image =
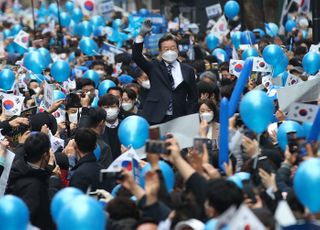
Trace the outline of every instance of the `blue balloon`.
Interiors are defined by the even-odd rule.
[[[7,48],[5,48],[8,53],[15,53],[15,44],[16,43],[12,42],[10,43],[5,47]]]
[[[54,15],[52,16],[57,16],[58,14],[58,7],[57,3],[51,3],[49,6],[49,10],[50,14]]]
[[[69,13],[73,11],[74,5],[74,3],[70,1],[67,1],[65,4],[65,8],[68,13],[69,11]]]
[[[64,230],[77,229],[81,230],[88,229],[102,230],[106,229],[106,222],[107,224],[106,214],[104,213],[103,206],[96,200],[88,196],[84,195],[80,195],[75,198],[67,205],[62,209],[59,215],[57,222],[57,226],[59,230]]]
[[[21,54],[21,55],[27,52],[29,49],[29,51],[33,50],[29,48],[28,50],[14,42],[15,52]]]
[[[319,71],[320,69],[320,54],[315,52],[309,52],[303,57],[302,62],[302,64],[305,71],[306,72],[311,75],[313,75]]]
[[[62,12],[61,14],[60,12],[60,17],[61,25],[64,27],[68,27],[71,21],[71,18],[68,13],[64,12]]]
[[[11,31],[8,29],[4,29],[3,32],[4,40],[5,40],[9,37],[11,36]]]
[[[11,29],[11,36],[13,36],[17,35],[20,31],[21,29],[22,31],[22,28],[20,24],[15,24]]]
[[[13,71],[9,69],[3,69],[0,73],[0,88],[4,90],[10,90],[12,87],[15,81],[15,75]]]
[[[206,223],[204,230],[210,230],[215,229],[217,228],[218,220],[216,217],[215,219],[211,219],[208,221]]]
[[[24,58],[23,63],[24,61],[24,65],[27,69],[32,71],[33,73],[38,74],[42,73],[42,72],[46,67],[44,62],[45,58],[40,52],[36,51],[32,51],[32,52],[27,53]]]
[[[229,103],[229,117],[232,117],[236,111],[237,110],[240,99],[246,85],[251,74],[253,63],[253,59],[251,58],[247,58],[249,59],[246,59],[239,77],[237,81],[234,89],[231,96]]]
[[[174,173],[173,171],[169,164],[163,161],[159,161],[159,167],[163,175],[164,179],[168,192],[171,192],[173,189],[175,182],[174,183],[175,177]],[[148,163],[142,168],[140,176],[140,184],[144,189],[145,184],[145,180],[144,178],[146,173],[151,170],[151,166],[150,163]]]
[[[40,74],[36,74],[34,75],[30,74],[30,78],[36,80],[39,84],[43,82],[42,81],[46,80],[46,77],[44,75]]]
[[[83,14],[81,10],[78,8],[74,8],[72,12],[72,20],[77,23],[81,22],[83,18]]]
[[[144,8],[142,8],[139,10],[139,14],[143,16],[145,16],[149,14],[149,11],[146,9]]]
[[[235,173],[234,176],[239,178],[241,181],[245,180],[249,180],[251,176],[251,174],[247,172],[237,172],[239,173]]]
[[[294,28],[298,27],[297,26],[297,23],[293,20],[288,20],[285,25],[285,28],[287,32],[292,32]]]
[[[42,47],[38,49],[38,52],[42,54],[44,58],[43,62],[45,67],[48,67],[51,62],[51,56],[50,51],[45,48]]]
[[[95,152],[93,152],[97,160],[97,162],[100,158],[101,154],[101,149],[99,144],[98,143],[94,151]]]
[[[219,39],[211,33],[207,35],[206,40],[206,44],[209,50],[212,50],[217,47],[219,43]]]
[[[290,132],[296,132],[297,137],[299,138],[304,136],[304,132],[303,128],[298,122],[292,121],[284,121],[279,127],[277,135],[277,139],[280,147],[281,147],[282,150],[285,150],[288,143],[287,137],[287,133]]]
[[[245,60],[249,57],[258,57],[259,55],[258,50],[256,48],[250,47],[251,48],[247,48],[242,54],[242,59]]]
[[[256,43],[256,41],[254,33],[252,31],[246,30],[247,31],[243,31],[241,34],[241,44],[247,44],[251,45]]]
[[[100,106],[98,106],[99,98],[97,97],[95,97],[92,102],[91,105],[92,108],[96,108]]]
[[[226,180],[232,181],[234,184],[235,182],[235,184],[238,188],[243,189],[243,184],[240,178],[233,175],[233,176],[228,177],[228,179]]]
[[[118,135],[121,145],[122,143],[125,147],[129,147],[131,145],[134,149],[138,149],[144,145],[146,141],[149,137],[149,125],[147,121],[142,117],[134,115],[128,117],[122,121],[119,127],[118,131]]]
[[[259,134],[266,130],[267,126],[273,121],[274,108],[274,104],[272,100],[267,96],[265,92],[258,90],[254,90],[247,93],[242,99],[240,103],[240,115],[243,121],[247,126],[251,130]]]
[[[56,193],[52,200],[50,207],[51,211],[51,214],[55,223],[56,223],[63,208],[73,202],[73,201],[77,196],[82,195],[83,195],[83,192],[80,190],[74,187],[69,187],[65,188]]]
[[[53,101],[55,102],[66,98],[66,96],[62,91],[58,90],[54,90],[53,93]]]
[[[237,16],[240,10],[240,6],[239,6],[238,2],[231,0],[229,0],[224,6],[224,13],[228,19],[232,19],[236,16]]]
[[[212,53],[213,56],[215,56],[218,62],[218,63],[222,63],[228,61],[229,59],[229,58],[225,50],[221,48],[216,48]]]
[[[112,24],[112,27],[114,30],[118,30],[122,23],[121,19],[115,19]]]
[[[261,38],[265,36],[265,31],[259,28],[257,28],[253,30],[254,33],[258,33],[260,37]]]
[[[103,26],[105,25],[105,21],[102,16],[96,15],[95,15],[91,17],[90,22],[94,27],[98,27]]]
[[[92,33],[93,31],[92,24],[91,26],[90,22],[86,21],[83,21],[80,25],[80,32],[79,30],[80,34],[78,35],[83,36],[89,37]]]
[[[109,80],[105,80],[103,81],[99,84],[98,90],[99,92],[99,97],[101,97],[105,94],[106,94],[109,88],[117,86],[116,85],[113,81]]]
[[[231,37],[232,44],[233,44],[236,49],[238,49],[241,43],[241,38],[242,32],[238,31],[237,31],[233,33]]]
[[[92,70],[88,70],[88,72],[87,70],[83,76],[83,78],[86,78],[91,80],[95,83],[95,87],[97,88],[99,84],[100,80],[100,76],[99,75],[96,71]]]
[[[87,37],[84,37],[80,40],[79,45],[80,49],[84,54],[88,56],[92,56],[96,54],[97,54],[99,48],[98,47],[97,43],[92,39]]]
[[[277,36],[277,35],[279,31],[279,27],[274,23],[265,23],[265,26],[266,32],[270,37],[274,37]]]
[[[114,197],[116,197],[118,192],[120,189],[122,185],[120,184],[116,185],[112,190],[111,195]]]
[[[284,55],[284,53],[280,46],[273,44],[269,44],[271,45],[266,46],[263,51],[262,55],[264,59],[267,63],[271,65],[275,65],[280,62],[281,59]]]
[[[56,81],[60,83],[61,83],[67,80],[71,75],[71,70],[69,65],[68,62],[60,60],[58,61],[56,61],[51,67],[51,74]]]
[[[314,214],[320,212],[320,182],[319,184],[320,178],[320,158],[312,158],[305,161],[300,164],[294,177],[294,189],[295,193],[302,204],[308,208],[310,212]]]
[[[279,63],[278,63],[274,66],[273,67],[273,74],[272,72],[273,77],[277,77],[277,76],[285,71],[286,71],[287,67],[289,63],[289,61],[288,57],[284,54],[282,58]]]
[[[29,212],[28,208],[24,202],[23,201],[23,200],[18,197],[11,195],[6,195],[0,198],[0,220],[2,228],[2,229],[15,230],[23,229],[27,229],[28,224],[29,220]]]

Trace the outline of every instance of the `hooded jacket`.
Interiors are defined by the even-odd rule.
[[[15,160],[12,166],[9,178],[7,187],[6,194],[11,194],[20,197],[26,204],[29,210],[30,214],[30,220],[33,225],[42,229],[53,229],[53,223],[50,214],[50,199],[58,189],[56,189],[54,183],[50,180],[49,184],[50,174],[50,170],[38,169],[32,168],[22,157]]]

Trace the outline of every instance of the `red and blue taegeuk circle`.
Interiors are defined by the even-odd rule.
[[[11,100],[8,99],[3,102],[3,107],[7,110],[9,110],[13,108],[14,106],[14,102]]]
[[[84,4],[85,9],[89,11],[93,11],[94,7],[94,3],[92,1],[88,0],[89,1],[85,1]]]
[[[242,64],[236,64],[234,68],[235,71],[239,73],[239,71],[240,73],[243,67]]]

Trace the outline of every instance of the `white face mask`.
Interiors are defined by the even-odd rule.
[[[173,63],[178,57],[178,53],[176,51],[168,50],[169,51],[165,51],[162,55],[162,59],[168,63]]]
[[[126,111],[130,111],[133,107],[133,103],[122,103],[122,105],[121,105],[124,110]]]
[[[151,88],[150,81],[151,80],[146,80],[141,82],[141,86],[146,89],[150,89]]]
[[[117,108],[107,108],[109,109],[105,109],[107,115],[107,119],[108,121],[112,121],[116,119],[117,118],[119,113],[119,109]]]
[[[106,73],[102,70],[97,70],[96,72],[99,74],[100,78],[104,76],[105,74]]]
[[[78,122],[78,112],[74,113],[69,113],[68,116],[70,123],[74,123],[77,124]]]
[[[201,121],[205,120],[206,121],[209,123],[213,120],[214,115],[213,112],[203,112],[205,113],[200,113],[200,117]]]
[[[34,88],[33,90],[37,95],[39,93],[41,89],[39,88],[41,87],[36,87],[38,88]]]

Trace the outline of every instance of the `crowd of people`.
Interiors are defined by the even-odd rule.
[[[319,172],[313,168],[305,181],[297,188],[298,180],[296,175],[301,165],[318,158],[319,146],[319,116],[316,109],[308,130],[304,121],[288,117],[288,110],[279,107],[276,90],[302,85],[306,82],[319,78],[320,59],[314,59],[313,65],[318,66],[312,75],[303,60],[313,43],[311,31],[304,24],[300,26],[298,19],[312,23],[306,16],[293,12],[292,20],[297,21],[294,28],[283,35],[265,33],[262,29],[254,33],[245,31],[244,40],[236,44],[233,34],[224,36],[213,47],[209,38],[211,27],[203,34],[193,28],[171,29],[162,35],[158,42],[158,54],[152,55],[144,46],[146,37],[153,33],[153,23],[148,18],[139,24],[139,32],[133,36],[129,34],[122,45],[109,39],[109,34],[91,34],[91,40],[99,48],[89,55],[80,43],[83,38],[66,25],[60,30],[58,20],[52,28],[51,17],[42,17],[39,10],[45,8],[43,4],[39,6],[34,30],[13,14],[17,9],[3,5],[0,26],[3,36],[2,65],[0,71],[0,87],[7,83],[11,86],[1,88],[1,128],[0,171],[1,179],[0,210],[1,229],[26,229],[19,212],[11,214],[5,199],[13,195],[21,199],[27,207],[29,228],[50,229],[106,229],[110,230],[151,229],[200,230],[209,229],[275,229],[279,226],[287,227],[300,221],[315,226],[320,212],[318,188]],[[262,92],[275,103],[272,119],[263,130],[258,132],[245,118],[237,103],[236,112],[228,118],[228,130],[227,145],[223,142],[222,110],[223,98],[230,100],[241,77],[232,71],[231,60],[246,60],[246,48],[239,48],[243,44],[249,49],[256,47],[257,54],[248,56],[263,57],[264,49],[271,44],[279,46],[289,61],[284,69],[275,76],[275,68],[269,72],[251,71],[241,94],[246,95],[254,91]],[[144,152],[137,167],[143,182],[137,180],[134,161],[117,172],[103,174],[115,160],[130,151],[131,146],[125,145],[119,135],[122,125],[131,123],[130,118],[137,116],[142,117],[152,127],[197,113],[198,134],[193,137],[204,141],[199,145],[181,149],[177,137],[171,133],[162,134],[163,152]],[[112,23],[121,21],[120,31],[128,27],[129,19],[120,12],[113,12],[112,18],[103,21],[103,27],[116,29]],[[50,59],[47,67],[36,73],[37,58],[29,60],[27,55],[45,49],[49,52],[41,59]],[[29,34],[28,49],[24,49],[14,44],[17,34],[9,35],[17,27]],[[95,210],[85,209],[77,195],[96,200],[101,204]],[[106,55],[103,51],[106,43],[121,52]],[[318,91],[317,97],[303,103],[307,105],[318,106],[320,97]],[[54,70],[61,61],[69,65],[57,75]],[[224,162],[219,161],[222,148],[227,148],[228,160]],[[5,69],[10,69],[14,74],[14,81],[10,85]],[[260,113],[251,112],[253,116],[262,116],[259,128],[268,110],[265,104],[265,110]],[[231,23],[229,27],[235,35],[240,27]],[[70,74],[63,81],[58,78],[69,68]],[[9,153],[15,153],[12,165],[7,160]],[[290,85],[286,80],[292,76],[297,84]],[[68,12],[67,2],[59,10]],[[287,205],[285,209],[277,210],[284,201]],[[103,216],[91,214],[103,209]],[[315,139],[310,139],[310,131],[317,134]],[[136,139],[141,139],[142,133],[134,133]],[[141,124],[137,122],[129,127],[134,129]],[[212,52],[219,47],[225,52]],[[129,129],[123,136],[132,136]],[[19,112],[11,111],[20,105]],[[172,188],[167,181],[173,181]],[[316,186],[308,188],[308,183]],[[23,98],[20,104],[16,100]]]

